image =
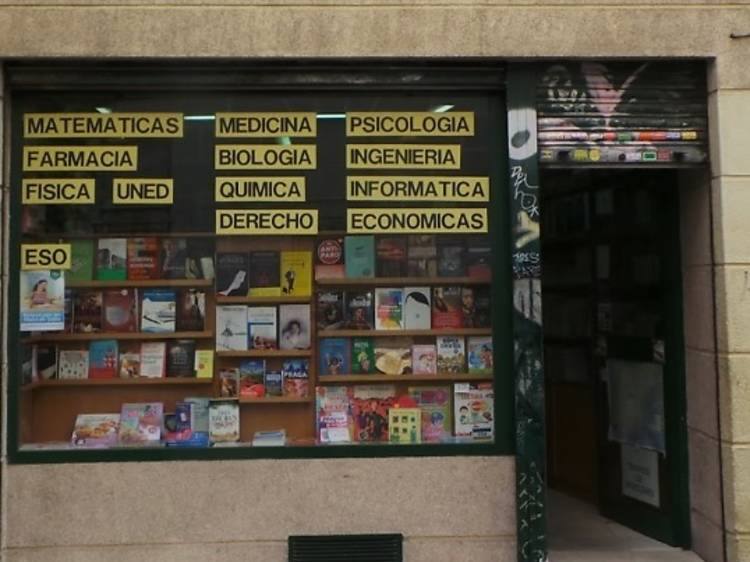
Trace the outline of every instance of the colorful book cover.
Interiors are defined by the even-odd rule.
[[[126,403],[122,405],[120,416],[119,443],[125,445],[156,445],[160,443],[163,423],[163,404],[158,402],[151,403]]]
[[[158,279],[160,274],[159,261],[160,249],[159,240],[154,237],[148,237],[144,238],[132,238],[127,240],[127,278],[131,280],[135,280]]]
[[[65,329],[65,280],[63,272],[55,270],[39,270],[35,271],[20,271],[20,331],[61,331]]]
[[[421,443],[421,410],[418,408],[409,408],[393,407],[388,410],[389,440],[392,443],[408,443],[412,444]]]
[[[349,340],[345,338],[325,338],[320,340],[319,357],[319,376],[334,375],[340,375],[349,373]]]
[[[447,386],[418,386],[407,389],[409,394],[422,412],[421,420],[422,424],[422,442],[439,442],[444,439],[449,438],[452,434],[451,401],[451,388]]]
[[[283,394],[290,397],[305,398],[309,396],[309,363],[307,359],[291,359],[282,361]]]
[[[265,389],[265,394],[268,396],[283,396],[283,379],[281,371],[270,371],[265,373],[264,381]]]
[[[90,333],[102,331],[103,307],[103,295],[101,291],[89,290],[77,290],[74,295],[74,332],[81,333]]]
[[[318,386],[316,390],[316,425],[318,441],[323,444],[346,443],[351,442],[354,425],[351,407],[351,398],[352,388],[345,386]]]
[[[345,269],[347,278],[375,277],[375,245],[374,236],[370,235],[363,236],[345,236]]]
[[[166,279],[186,279],[187,245],[186,238],[176,238],[166,237],[161,239],[161,249],[159,257],[159,261],[161,273],[160,277]]]
[[[404,328],[403,307],[403,289],[399,288],[375,288],[375,330],[399,330]]]
[[[311,341],[310,319],[311,311],[309,304],[283,304],[279,306],[279,349],[298,349],[303,350],[310,349]]]
[[[248,332],[247,307],[243,305],[225,305],[221,306],[216,306],[216,351],[240,350],[244,350],[248,349]]]
[[[214,349],[196,349],[194,362],[195,368],[195,378],[208,379],[213,378],[214,368]]]
[[[436,339],[437,355],[437,369],[438,373],[464,373],[466,368],[465,363],[465,342],[463,337],[453,336],[438,336]]]
[[[117,289],[103,291],[103,330],[106,332],[132,332],[137,331],[136,289]]]
[[[277,308],[274,306],[261,307],[251,306],[247,308],[247,317],[248,349],[278,349],[277,326]]]
[[[89,342],[89,378],[96,379],[114,378],[118,376],[118,360],[119,356],[118,341],[113,340],[101,340]]]
[[[374,313],[374,300],[372,291],[347,291],[345,294],[345,302],[346,328],[351,329],[357,329],[370,330],[374,329],[375,324]]]
[[[471,437],[475,439],[492,439],[494,434],[494,392],[490,384],[455,383],[454,388],[455,435],[459,437]]]
[[[374,350],[376,371],[380,374],[391,375],[402,375],[411,373],[412,367],[412,361],[411,350],[413,341],[409,338],[399,337],[380,337],[375,340]]]
[[[194,359],[195,357],[196,344],[195,340],[170,340],[167,345],[167,360],[166,377],[193,377],[195,373]]]
[[[492,277],[491,266],[491,247],[488,237],[484,236],[476,236],[467,240],[465,259],[466,257],[466,272],[468,277],[481,281],[490,282]]]
[[[241,362],[239,368],[239,396],[244,397],[261,398],[265,395],[266,391],[264,378],[266,373],[266,365],[265,360],[259,359],[248,359]]]
[[[161,378],[165,376],[166,370],[166,342],[151,342],[145,341],[141,343],[140,352],[140,376],[146,378]]]
[[[325,291],[317,293],[317,306],[316,310],[317,318],[317,325],[319,330],[332,330],[341,329],[345,327],[344,312],[344,291]]]
[[[445,287],[433,287],[432,312],[432,328],[437,329],[450,329],[463,327],[463,317],[461,295],[461,287],[457,286],[449,286]]]
[[[57,364],[58,378],[62,380],[79,379],[84,379],[88,378],[89,370],[89,355],[87,350],[60,350]]]
[[[429,287],[407,287],[403,289],[404,299],[403,311],[404,321],[404,328],[408,330],[428,330],[432,328],[431,319],[431,291]]]
[[[219,371],[220,387],[220,396],[223,398],[235,398],[239,396],[239,368],[224,368]]]
[[[280,271],[281,275],[282,294],[290,296],[310,296],[312,292],[312,252],[308,251],[281,251],[281,267]]]
[[[395,277],[399,278],[407,275],[407,240],[405,236],[381,236],[377,238],[376,255],[376,273],[377,277]]]
[[[64,331],[67,333],[72,333],[74,326],[74,309],[75,295],[73,290],[66,288],[64,292],[64,299],[63,303],[64,313]]]
[[[256,251],[250,253],[249,264],[249,290],[248,294],[251,296],[277,296],[281,295],[280,263],[280,254],[276,251]]]
[[[74,428],[71,439],[71,444],[76,447],[105,448],[117,445],[120,422],[120,414],[78,414],[75,421]]]
[[[438,276],[445,277],[459,277],[465,275],[465,268],[464,255],[465,249],[462,239],[451,237],[447,237],[439,240],[437,248],[438,252],[437,262]]]
[[[193,435],[191,441],[191,446],[208,446],[209,440],[209,415],[210,399],[203,397],[187,397],[182,401],[191,405],[191,426]]]
[[[71,241],[71,268],[66,271],[66,277],[68,281],[72,283],[88,281],[93,280],[94,266],[94,240],[77,239]]]
[[[229,253],[217,253],[216,268],[216,294],[220,296],[247,296],[248,290],[249,255],[245,253],[240,253],[233,252]]]
[[[352,390],[351,406],[355,425],[355,441],[364,442],[374,442],[387,441],[389,437],[388,424],[388,411],[395,406],[397,398],[395,385],[355,385]]]
[[[240,415],[239,404],[236,400],[218,399],[212,399],[209,404],[209,436],[210,442],[215,443],[235,442],[239,441],[240,435]]]
[[[205,292],[197,289],[185,289],[179,292],[179,304],[177,312],[176,326],[178,331],[203,331],[205,327],[206,297]]]
[[[468,355],[467,353],[468,369],[468,373],[485,374],[491,374],[493,371],[493,341],[491,336],[478,336],[474,337],[469,337],[467,341]]]
[[[141,360],[141,351],[139,343],[134,343],[130,344],[120,344],[119,365],[119,378],[137,378],[141,376],[141,370],[140,366]]]
[[[371,374],[375,373],[375,354],[373,340],[370,338],[354,338],[352,341],[352,374]]]
[[[175,413],[164,413],[164,437],[165,445],[170,446],[178,446],[190,441],[192,438],[193,432],[191,423],[192,419],[192,415],[191,411],[192,407],[191,403],[181,402],[177,402],[175,406]]]
[[[56,345],[48,345],[34,344],[32,350],[32,380],[36,381],[54,379],[57,375],[57,363],[58,355]]]
[[[436,345],[428,344],[418,344],[412,346],[412,373],[416,375],[420,375],[437,374],[437,354]]]
[[[99,280],[123,280],[127,279],[127,240],[124,238],[100,238],[97,244],[97,259],[96,278]]]
[[[466,328],[476,328],[491,327],[490,295],[489,287],[465,286],[461,288],[461,303],[462,325]]]
[[[214,241],[209,238],[188,238],[187,243],[185,277],[191,279],[214,279],[215,275],[214,259],[215,247]]]
[[[341,237],[328,237],[317,240],[315,259],[315,279],[337,279],[346,277],[346,272],[344,262],[344,239]]]
[[[141,331],[155,333],[168,333],[175,332],[176,326],[176,292],[173,290],[159,289],[147,289],[142,292],[141,311]]]

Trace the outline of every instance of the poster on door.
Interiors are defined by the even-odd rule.
[[[622,444],[621,448],[622,490],[623,495],[659,508],[660,504],[660,493],[658,473],[658,452]]]

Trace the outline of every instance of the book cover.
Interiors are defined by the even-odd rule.
[[[71,444],[76,447],[105,448],[117,445],[120,422],[120,414],[77,414],[71,439]]]
[[[239,368],[224,368],[219,371],[220,387],[220,396],[224,398],[235,398],[239,396]]]
[[[191,426],[193,434],[193,442],[194,446],[208,446],[209,422],[209,413],[210,399],[203,397],[186,397],[183,401],[191,406]]]
[[[30,384],[36,380],[34,376],[34,368],[33,364],[34,360],[34,345],[21,345],[20,351],[21,375],[22,385]]]
[[[96,276],[97,280],[125,280],[127,277],[127,240],[124,238],[100,238],[97,243],[96,272]]]
[[[299,349],[303,350],[310,349],[311,341],[310,319],[311,313],[310,304],[283,304],[279,306],[279,334],[280,332],[279,345],[280,349]]]
[[[167,345],[167,360],[166,377],[193,377],[195,373],[194,359],[195,357],[196,344],[195,340],[170,340]]]
[[[491,246],[489,242],[489,238],[485,236],[476,236],[467,239],[465,256],[466,260],[466,272],[468,277],[481,281],[490,282],[492,277],[491,268]]]
[[[175,332],[176,324],[176,292],[173,290],[161,289],[146,289],[142,291],[141,312],[141,331],[153,333],[168,333]]]
[[[81,333],[90,333],[102,331],[103,307],[103,295],[101,291],[91,290],[77,290],[74,294],[74,332]]]
[[[64,331],[67,333],[72,333],[74,326],[74,309],[75,295],[73,290],[66,288],[64,292],[64,299],[63,303],[64,313]]]
[[[431,291],[429,287],[407,287],[403,289],[404,297],[403,313],[404,319],[404,329],[411,330],[419,329],[422,330],[428,330],[432,328],[431,319]]]
[[[461,288],[461,304],[462,326],[466,328],[487,328],[491,326],[490,294],[489,287],[465,286]]]
[[[354,338],[352,341],[352,374],[371,374],[375,373],[375,354],[373,340],[370,338]]]
[[[156,445],[160,443],[163,423],[163,404],[158,402],[150,403],[126,403],[122,405],[120,416],[119,443],[125,445]]]
[[[344,291],[325,291],[317,293],[317,306],[316,310],[317,318],[317,325],[319,330],[332,330],[341,329],[345,327],[344,312]]]
[[[408,243],[407,254],[408,259],[435,259],[437,255],[436,237],[433,235],[418,234],[420,235],[409,235],[407,239]]]
[[[437,355],[437,369],[438,373],[464,373],[466,368],[465,365],[465,342],[463,337],[455,336],[438,336],[436,339]]]
[[[58,353],[55,345],[50,345],[34,344],[32,348],[32,380],[36,381],[54,379],[57,375],[57,365]]]
[[[411,338],[399,337],[382,337],[375,340],[374,350],[376,371],[380,374],[391,375],[402,375],[411,373],[412,369],[412,358],[411,354],[412,342]]]
[[[284,446],[286,443],[286,429],[279,429],[277,430],[258,431],[254,433],[252,444],[253,447]]]
[[[264,377],[266,373],[266,364],[265,360],[259,359],[248,359],[241,362],[239,368],[239,396],[245,397],[260,398],[264,397],[266,392]]]
[[[376,276],[381,277],[404,277],[407,273],[407,240],[405,236],[381,236],[377,238],[376,253]]]
[[[186,402],[177,402],[175,405],[175,413],[164,413],[164,437],[165,445],[170,446],[178,446],[191,440],[193,432],[191,422],[192,421],[191,404]]]
[[[465,260],[464,256],[465,248],[462,240],[457,237],[446,237],[439,240],[437,248],[438,252],[437,262],[438,276],[445,277],[459,277],[465,275]]]
[[[291,397],[305,398],[309,396],[309,363],[307,359],[291,359],[282,361],[283,395]]]
[[[209,379],[213,378],[214,368],[214,349],[196,349],[195,352],[194,364],[195,368],[195,378]]]
[[[248,294],[251,296],[281,296],[280,257],[279,251],[256,251],[250,253],[249,264],[249,290]]]
[[[436,345],[427,344],[412,345],[412,373],[418,375],[437,374],[437,354]]]
[[[120,344],[119,355],[119,378],[137,378],[141,376],[140,368],[141,358],[141,351],[139,343]]]
[[[118,376],[118,359],[119,355],[118,342],[113,340],[101,340],[89,342],[89,378],[95,379],[114,378]]]
[[[227,252],[222,253],[217,253],[216,264],[216,294],[222,296],[246,296],[248,292],[249,255],[245,253]]]
[[[355,423],[355,441],[364,442],[374,442],[387,441],[389,433],[388,428],[388,410],[395,406],[397,397],[395,385],[354,385],[351,400],[353,418]]]
[[[459,437],[471,437],[475,439],[491,439],[494,434],[494,393],[491,384],[454,383],[455,435]]]
[[[185,273],[185,277],[191,279],[214,279],[215,275],[214,258],[215,249],[214,240],[206,238],[189,238],[187,241]]]
[[[283,396],[283,379],[281,371],[270,371],[265,373],[264,381],[265,387],[265,392],[267,396]]]
[[[421,443],[421,410],[418,408],[393,407],[388,410],[389,440],[392,443]]]
[[[345,294],[345,302],[346,328],[351,329],[358,329],[369,330],[374,329],[375,324],[374,315],[374,300],[372,291],[347,291]]]
[[[375,273],[375,245],[374,236],[369,235],[363,236],[345,236],[345,265],[346,277],[351,278],[374,277]]]
[[[72,283],[90,281],[93,279],[94,267],[94,240],[77,239],[71,241],[71,268],[66,271],[66,277],[68,281]]]
[[[416,259],[408,259],[407,264],[407,277],[437,277],[437,262],[436,258],[418,258]]]
[[[265,306],[261,307],[252,306],[247,307],[248,341],[248,349],[278,349],[277,328],[277,308],[274,306]]]
[[[248,332],[247,307],[243,305],[221,305],[216,307],[216,351],[240,350],[244,350],[248,349]]]
[[[451,388],[447,386],[419,386],[409,387],[408,393],[422,412],[421,420],[422,424],[422,442],[439,442],[444,439],[449,438],[452,434],[451,401]]]
[[[58,378],[62,380],[79,379],[84,379],[88,378],[89,370],[89,355],[87,350],[60,350],[58,360]]]
[[[348,374],[349,370],[349,340],[345,338],[325,338],[320,340],[319,355],[319,376]]]
[[[344,262],[344,239],[341,237],[326,237],[318,240],[316,245],[315,262],[315,279],[333,279],[344,278],[346,274]]]
[[[343,443],[351,442],[354,425],[351,407],[351,398],[352,388],[345,386],[318,386],[316,390],[316,427],[318,439],[322,444]]]
[[[20,331],[61,331],[65,329],[65,280],[63,272],[56,270],[31,270],[27,271],[20,271]]]
[[[446,329],[461,328],[463,325],[463,317],[461,297],[461,287],[457,286],[449,286],[445,287],[433,287],[432,312],[432,329]]]
[[[166,342],[153,342],[143,341],[140,347],[140,376],[146,378],[161,378],[165,376],[166,368]]]
[[[178,331],[203,331],[205,327],[206,295],[204,291],[196,289],[182,289],[179,294],[179,305],[177,311],[176,327]]]
[[[290,296],[310,296],[312,291],[312,252],[308,251],[281,251],[281,267],[280,271],[281,275],[282,294]]]
[[[236,400],[218,399],[212,399],[209,404],[209,439],[213,443],[238,442],[240,437],[240,415],[239,404]]]
[[[127,278],[131,280],[135,280],[158,279],[160,274],[159,261],[160,249],[159,240],[154,237],[147,237],[143,238],[132,238],[127,240]]]
[[[403,307],[403,289],[399,288],[375,288],[375,330],[399,330],[404,328]]]
[[[491,336],[477,336],[467,338],[467,352],[468,372],[479,374],[491,374],[493,371],[493,341]]]
[[[132,332],[137,331],[136,293],[136,289],[116,289],[103,291],[103,330],[106,332]]]
[[[161,248],[159,257],[159,261],[161,273],[160,277],[166,279],[186,279],[187,245],[186,238],[176,238],[166,237],[161,239]]]

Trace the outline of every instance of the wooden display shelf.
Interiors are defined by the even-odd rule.
[[[28,337],[23,339],[21,343],[29,343],[50,342],[54,343],[88,341],[113,339],[118,340],[153,340],[176,339],[204,339],[213,338],[213,332],[209,331],[187,331],[183,332],[167,332],[163,333],[141,332],[122,332],[68,333],[52,333]]]
[[[213,383],[213,378],[179,377],[164,377],[160,378],[113,378],[91,379],[57,379],[37,381],[23,386],[21,390],[32,390],[40,388],[59,387],[91,387],[114,386],[147,386],[162,385],[166,386],[183,385],[209,385]]]
[[[389,375],[375,374],[365,375],[355,374],[333,375],[319,375],[317,384],[363,383],[394,382],[420,382],[443,381],[493,381],[493,374],[461,373],[436,373],[438,374],[420,375]]]
[[[66,282],[66,288],[99,288],[103,289],[108,288],[149,288],[172,287],[212,287],[214,282],[213,279],[148,279],[146,280],[100,280],[70,281]]]
[[[394,337],[405,336],[437,336],[444,335],[467,336],[489,336],[493,334],[491,328],[457,328],[453,329],[408,330],[321,330],[317,332],[318,338],[345,337],[367,337],[390,336]]]
[[[238,350],[216,351],[215,354],[218,357],[283,357],[309,357],[313,354],[311,350],[286,350],[276,349],[264,350]]]
[[[380,277],[358,278],[343,278],[321,279],[315,280],[315,284],[320,287],[328,286],[332,287],[341,286],[373,286],[380,287],[397,286],[452,285],[490,284],[492,280],[483,280],[475,278],[462,276],[464,277]]]
[[[287,403],[291,404],[308,403],[312,403],[314,399],[311,397],[307,397],[303,398],[299,397],[273,396],[269,396],[267,397],[258,398],[252,397],[240,397],[239,400],[240,404],[280,404]]]
[[[224,296],[216,295],[216,304],[280,304],[311,303],[312,296],[287,296],[283,295],[275,296]]]

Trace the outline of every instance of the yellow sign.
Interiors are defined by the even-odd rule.
[[[488,233],[487,209],[481,208],[455,208],[451,209],[433,208],[349,208],[347,212],[347,232],[352,234],[357,233],[409,233],[420,234],[443,233]]]
[[[170,178],[162,178],[158,179],[148,178],[114,178],[113,185],[112,199],[114,204],[173,204],[173,184],[174,180]]]
[[[258,176],[246,177],[232,176],[228,177],[215,177],[215,201],[220,202],[294,202],[305,201],[306,195],[306,180],[304,176],[291,177],[271,176],[262,177]]]
[[[215,136],[221,138],[256,137],[315,137],[317,133],[317,125],[316,114],[312,112],[303,113],[299,112],[263,112],[241,113],[220,113],[216,114]]]
[[[95,204],[95,179],[65,178],[36,178],[36,179],[22,179],[22,204]]]
[[[311,144],[301,145],[285,145],[254,144],[250,145],[215,145],[215,170],[248,170],[271,169],[316,169],[316,146]]]
[[[138,146],[24,146],[23,151],[23,171],[137,171],[138,153]]]
[[[183,113],[155,113],[151,112],[141,113],[130,112],[114,113],[85,113],[36,113],[24,114],[24,138],[181,138],[183,134]]]
[[[474,136],[474,112],[351,112],[346,114],[346,136],[373,137],[398,136],[429,136],[433,137],[456,136]]]
[[[250,210],[246,209],[238,210],[216,209],[216,234],[221,235],[296,235],[300,234],[313,235],[318,234],[318,211],[303,209],[264,209]]]
[[[461,165],[461,145],[453,144],[347,144],[347,168],[358,169],[459,169]]]
[[[433,176],[347,176],[347,200],[354,201],[390,201],[396,199],[400,201],[448,201],[489,202],[489,177]]]
[[[61,270],[71,268],[71,244],[21,244],[21,270],[44,270],[48,269]]]

